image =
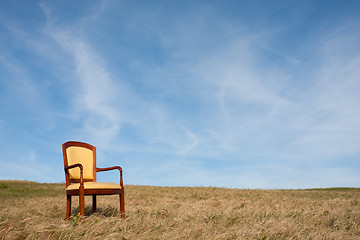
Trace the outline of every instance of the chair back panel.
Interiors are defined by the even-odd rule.
[[[71,165],[79,163],[82,164],[83,168],[83,176],[84,180],[86,179],[90,180],[94,179],[94,152],[90,149],[78,146],[71,146],[66,149],[67,161],[68,165]],[[78,168],[72,168],[74,169],[69,169],[69,178],[72,180],[77,179],[75,180],[80,179],[80,169]]]

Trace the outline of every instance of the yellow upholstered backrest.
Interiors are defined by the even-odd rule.
[[[80,163],[83,167],[83,178],[86,179],[94,179],[94,152],[91,150],[83,147],[75,146],[71,146],[66,149],[67,160],[69,165]],[[80,169],[77,167],[69,170],[70,179],[80,179]]]

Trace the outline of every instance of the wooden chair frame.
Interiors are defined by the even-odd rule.
[[[96,147],[86,143],[73,141],[70,141],[63,144],[62,146],[64,161],[64,167],[66,183],[66,188],[72,183],[80,183],[79,189],[70,190],[66,190],[67,198],[66,220],[68,220],[70,216],[71,212],[71,196],[75,195],[79,196],[79,208],[80,216],[84,218],[85,212],[85,195],[92,195],[93,213],[96,212],[96,195],[112,195],[119,194],[120,202],[120,208],[121,216],[124,220],[125,216],[125,205],[124,190],[122,172],[122,168],[118,166],[111,167],[105,168],[96,168]],[[68,161],[66,149],[69,147],[82,147],[91,150],[93,153],[93,164],[94,168],[93,179],[83,179],[83,166],[79,163],[68,166]],[[97,172],[107,171],[116,169],[119,170],[120,176],[120,183],[121,189],[84,189],[84,182],[96,182],[96,176]],[[80,167],[80,179],[70,179],[69,169]]]

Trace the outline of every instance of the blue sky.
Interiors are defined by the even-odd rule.
[[[61,145],[68,140],[84,141],[97,146],[98,167],[123,166],[125,184],[172,186],[211,186],[245,188],[272,188],[359,187],[360,178],[360,1],[138,1],[0,1],[0,179],[22,179],[43,182],[64,182],[64,175]],[[118,181],[118,172],[98,173],[100,181]]]

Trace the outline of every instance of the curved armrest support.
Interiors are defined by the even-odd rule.
[[[96,168],[96,172],[107,171],[111,170],[115,170],[115,169],[119,170],[120,174],[120,186],[123,187],[123,181],[122,172],[122,168],[119,166],[113,166],[115,167],[101,168]]]
[[[78,167],[80,168],[80,187],[83,186],[83,168],[82,164],[78,163],[79,164],[68,165],[70,166],[64,166],[64,170],[67,172],[68,170],[73,168]]]

